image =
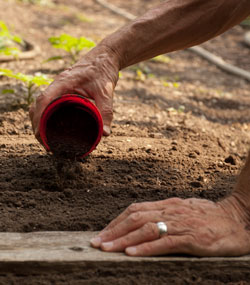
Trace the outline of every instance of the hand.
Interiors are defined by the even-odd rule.
[[[102,116],[104,125],[104,130],[103,128],[104,135],[110,135],[110,128],[113,116],[113,109],[112,105],[113,97],[113,91],[118,80],[119,68],[117,57],[115,53],[104,46],[98,46],[83,57],[81,60],[72,67],[59,74],[54,81],[37,99],[30,109],[30,116],[32,123],[33,130],[37,139],[40,140],[39,129],[39,124],[42,113],[51,101],[64,94],[71,93],[79,94],[88,98],[94,99],[97,106]]]
[[[233,205],[227,201],[215,203],[211,201],[193,198],[184,200],[177,198],[173,198],[161,201],[133,204],[115,219],[96,237],[91,240],[91,246],[107,251],[125,251],[126,254],[133,256],[150,256],[181,253],[198,256],[237,256],[246,254],[250,252],[250,233],[241,217],[237,214]],[[159,231],[156,224],[158,222],[166,222],[168,229],[167,233],[159,237]]]

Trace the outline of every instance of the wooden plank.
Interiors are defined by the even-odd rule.
[[[93,232],[33,232],[31,233],[0,233],[0,275],[9,274],[21,274],[23,275],[61,273],[66,274],[91,270],[99,273],[106,272],[111,268],[115,268],[119,273],[125,275],[132,270],[136,275],[139,272],[151,272],[155,270],[165,275],[169,274],[173,277],[176,274],[181,274],[185,271],[185,276],[192,276],[196,275],[203,276],[203,281],[206,276],[212,272],[214,281],[223,275],[227,280],[231,275],[238,280],[242,277],[250,279],[250,256],[239,257],[203,258],[176,256],[154,257],[145,258],[133,257],[129,257],[122,253],[105,253],[90,247],[89,242],[90,238],[96,234]]]

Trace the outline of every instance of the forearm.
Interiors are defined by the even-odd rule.
[[[153,57],[157,55],[185,48],[202,43],[220,34],[240,22],[250,14],[250,0],[181,0],[170,0],[163,3],[159,6],[149,11],[143,16],[138,18],[109,36],[104,39],[100,44],[108,47],[118,55],[120,68],[121,69],[136,63]]]
[[[246,162],[238,178],[238,180],[235,189],[232,194],[232,198],[236,199],[238,202],[240,207],[244,209],[248,219],[250,225],[250,150],[248,156],[248,157]]]
[[[225,210],[229,210],[231,215],[232,215],[245,223],[250,227],[250,150],[248,156],[246,163],[240,173],[239,177],[234,190],[230,196],[220,202],[219,203],[223,206]]]

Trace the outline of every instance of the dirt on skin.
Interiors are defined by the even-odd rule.
[[[239,172],[245,160],[249,148],[250,136],[250,93],[249,82],[221,71],[189,51],[180,51],[168,55],[169,63],[162,63],[149,61],[123,71],[117,86],[114,98],[114,118],[111,136],[103,139],[95,151],[81,162],[74,163],[57,161],[36,141],[33,135],[27,109],[21,109],[23,88],[13,80],[0,78],[0,92],[9,87],[16,91],[16,96],[1,95],[0,103],[0,230],[16,232],[43,231],[93,231],[100,230],[131,203],[164,199],[177,196],[183,198],[193,197],[210,199],[216,201],[228,195],[233,189]],[[124,24],[126,20],[102,8],[94,1],[64,0],[55,8],[0,0],[1,7],[0,16],[7,24],[14,27],[16,33],[39,45],[42,51],[36,59],[28,61],[14,61],[1,64],[1,68],[8,68],[30,74],[42,72],[52,76],[69,65],[63,61],[43,63],[48,57],[64,53],[51,48],[46,38],[65,32],[77,36],[86,36],[97,41]],[[84,277],[77,274],[21,277],[23,276],[0,276],[0,284],[80,284],[159,284],[168,278],[150,274],[145,271],[137,272],[118,273],[114,271],[102,272],[100,267],[100,272],[90,272]],[[204,44],[206,48],[224,57],[228,61],[246,69],[250,70],[250,50],[242,42],[245,30],[238,26],[223,35]],[[212,274],[208,277],[187,280],[182,276],[175,276],[174,280],[167,279],[175,284],[201,283],[206,284],[247,284],[248,277],[243,274],[234,272],[231,279],[219,279]],[[145,9],[160,1],[135,0],[129,8],[122,0],[108,1],[120,6],[135,14],[142,14]],[[140,77],[135,71],[136,67],[144,71],[146,76]],[[77,15],[84,15],[93,21],[82,21]]]

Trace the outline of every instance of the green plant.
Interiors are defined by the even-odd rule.
[[[170,82],[163,80],[165,81],[162,81],[163,86],[166,87],[172,87],[177,88],[181,85],[177,82]]]
[[[89,23],[93,22],[93,19],[89,18],[82,13],[77,13],[79,14],[76,14],[77,19],[82,22],[86,22]]]
[[[175,114],[179,113],[183,113],[185,110],[185,106],[183,105],[179,105],[178,109],[177,109],[173,107],[171,107],[167,108],[167,111]]]
[[[172,60],[167,56],[163,55],[158,55],[160,56],[157,56],[151,59],[151,61],[163,63],[168,63]]]
[[[147,78],[143,71],[141,69],[137,69],[136,72],[136,77],[135,78],[136,80],[144,82],[146,79]]]
[[[248,17],[242,22],[241,23],[242,26],[250,27],[250,16]]]
[[[20,51],[20,50],[17,45],[17,44],[22,46],[24,44],[22,39],[18,36],[12,34],[9,30],[6,24],[2,21],[0,21],[0,54],[17,56]]]
[[[12,73],[14,72],[8,69],[1,69],[0,67],[0,76],[5,76],[9,78],[13,78],[17,80],[22,82],[24,84],[27,91],[25,98],[27,105],[29,105],[33,102],[33,98],[35,93],[41,85],[49,85],[53,80],[47,77],[46,75],[42,74],[38,74],[34,76],[32,75],[26,75],[22,73]],[[13,93],[11,88],[11,92],[4,92],[7,93]]]
[[[67,34],[61,34],[60,36],[56,37],[50,37],[49,40],[53,47],[59,49],[66,51],[72,62],[75,63],[77,60],[79,54],[83,49],[88,50],[94,47],[95,43],[91,40],[88,39],[84,37],[77,38]],[[59,56],[56,56],[48,59],[48,61],[60,59],[63,57]]]

